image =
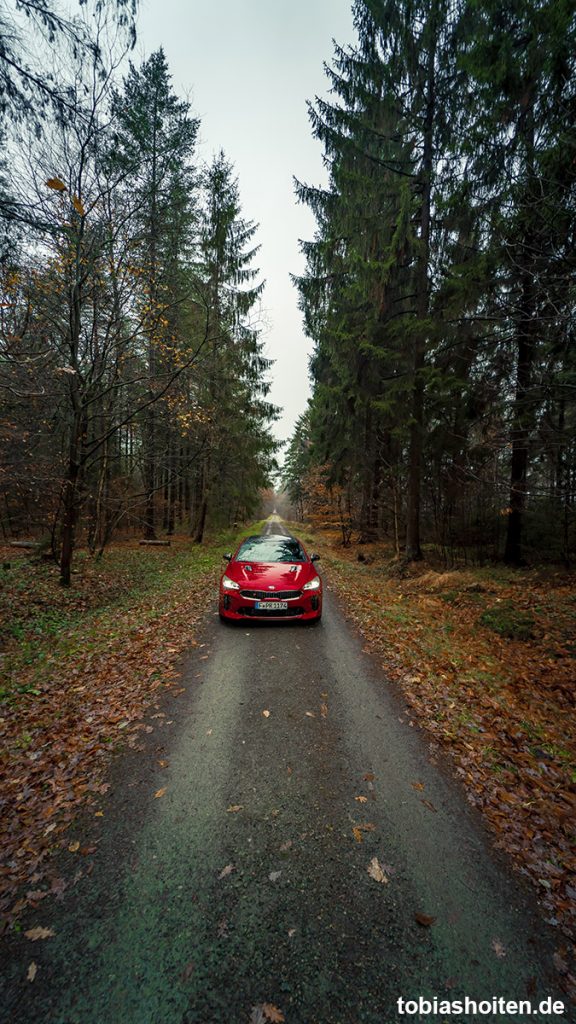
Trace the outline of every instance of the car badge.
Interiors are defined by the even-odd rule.
[[[269,586],[268,589],[271,590],[275,590],[275,587],[273,586]]]

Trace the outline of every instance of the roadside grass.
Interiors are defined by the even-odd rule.
[[[2,570],[0,606],[0,639],[3,653],[0,659],[0,807],[4,823],[1,837],[0,910],[11,920],[30,904],[35,905],[52,891],[45,877],[51,854],[65,845],[65,833],[80,807],[99,806],[108,786],[104,780],[110,752],[123,744],[137,748],[141,729],[152,730],[141,721],[166,687],[176,696],[183,691],[176,666],[179,656],[195,643],[196,626],[211,603],[216,612],[218,578],[223,565],[222,553],[246,533],[258,531],[262,524],[252,524],[244,530],[221,533],[199,548],[186,537],[173,537],[170,547],[140,547],[135,540],[114,544],[98,561],[79,551],[71,589],[59,587],[57,567],[31,559],[10,557],[11,568]]]
[[[576,606],[573,574],[548,568],[517,570],[498,565],[446,571],[429,561],[409,566],[399,563],[385,544],[368,544],[343,550],[337,533],[294,526],[294,531],[321,554],[327,582],[342,600],[345,613],[356,623],[370,650],[380,656],[390,678],[397,680],[421,725],[429,731],[434,749],[447,751],[467,790],[468,801],[479,807],[496,836],[496,842],[534,882],[548,919],[573,939],[576,928],[576,901],[574,840],[576,821],[576,737],[574,725],[574,681],[576,677]]]

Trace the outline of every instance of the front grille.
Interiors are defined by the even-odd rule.
[[[241,606],[238,610],[240,615],[262,618],[269,617],[292,617],[301,615],[305,612],[301,607],[293,606],[285,610],[277,610],[257,609],[253,606]]]
[[[295,599],[301,596],[301,590],[273,591],[247,590],[242,590],[241,593],[243,597],[261,600],[269,599],[274,600],[288,600]]]

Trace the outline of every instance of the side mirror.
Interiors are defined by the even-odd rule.
[[[311,556],[311,562],[314,562],[320,560],[320,555],[316,553],[313,553]]]
[[[224,553],[222,557],[228,561],[230,561],[232,557],[232,554],[230,553]]]

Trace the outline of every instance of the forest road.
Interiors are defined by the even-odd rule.
[[[53,928],[54,936],[34,943],[21,936],[5,963],[0,1019],[18,1024],[263,1024],[397,1024],[404,1021],[525,1021],[528,1017],[496,1013],[465,1015],[401,1013],[397,999],[477,1000],[562,998],[552,975],[553,937],[536,912],[534,896],[493,851],[477,815],[423,733],[412,725],[404,703],[328,594],[322,624],[310,627],[296,623],[226,626],[210,610],[201,646],[189,653],[183,669],[184,694],[164,696],[161,711],[148,719],[153,732],[142,732],[144,749],[117,757],[103,817],[77,826],[101,830],[92,868],[57,902],[44,902],[25,924]],[[367,871],[375,857],[387,881],[379,881]],[[568,1020],[569,1016],[540,1013],[538,1022]],[[33,983],[25,978],[31,961],[38,966]],[[80,861],[65,853],[72,873]]]

